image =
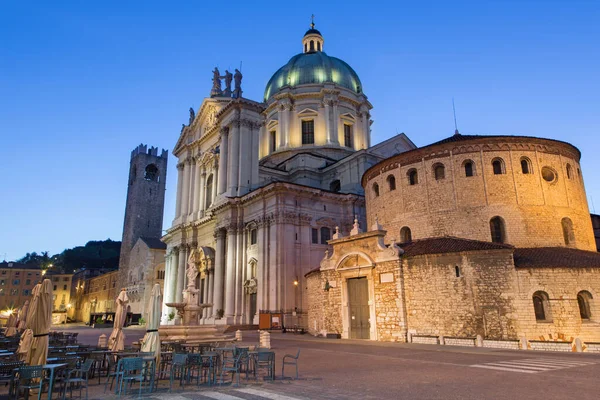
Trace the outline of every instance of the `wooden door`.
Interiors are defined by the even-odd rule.
[[[369,320],[370,314],[368,302],[368,282],[367,278],[363,277],[361,278],[356,278],[348,279],[347,283],[348,289],[350,328],[350,339],[370,339],[370,327]]]

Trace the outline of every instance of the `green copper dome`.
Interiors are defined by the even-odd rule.
[[[348,89],[358,94],[362,93],[362,86],[359,78],[355,71],[346,63],[338,58],[332,57],[321,51],[300,53],[293,57],[271,77],[266,87],[264,97],[265,101],[286,86],[293,87],[306,84],[311,84],[332,83]]]

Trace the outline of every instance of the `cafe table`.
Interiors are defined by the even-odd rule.
[[[48,388],[48,400],[52,400],[52,393],[54,384],[55,376],[55,371],[62,368],[65,368],[69,365],[65,363],[58,363],[54,364],[47,364],[43,365],[43,369],[45,370],[49,370],[50,374]]]

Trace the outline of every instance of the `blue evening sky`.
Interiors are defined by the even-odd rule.
[[[503,134],[539,136],[569,141],[584,151],[582,164],[589,199],[595,199],[600,212],[600,180],[595,172],[600,169],[598,151],[600,120],[600,1],[540,1],[397,1],[387,2],[307,1],[296,2],[224,1],[203,2],[16,1],[0,0],[0,167],[3,188],[0,198],[0,259],[17,259],[29,251],[59,252],[66,248],[105,238],[121,240],[130,151],[141,142],[171,150],[192,105],[196,110],[211,89],[211,69],[237,68],[242,60],[244,97],[261,101],[266,82],[289,58],[301,51],[301,39],[314,12],[317,27],[325,37],[325,51],[348,62],[357,72],[373,107],[373,144],[404,131],[419,147],[453,134],[452,97],[456,102],[459,130],[466,134]],[[175,209],[176,159],[169,158],[164,229],[170,226]]]

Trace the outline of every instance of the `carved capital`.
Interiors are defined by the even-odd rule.
[[[221,127],[219,131],[221,135],[225,135],[229,132],[229,128],[227,127]]]
[[[216,228],[213,235],[216,240],[222,240],[225,236],[226,231],[225,230],[221,228]]]
[[[185,163],[184,161],[180,162],[176,165],[176,166],[178,170],[182,171],[184,169]]]

